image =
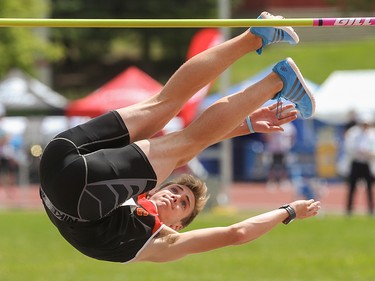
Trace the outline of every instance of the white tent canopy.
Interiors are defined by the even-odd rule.
[[[46,85],[25,73],[17,69],[14,69],[7,74],[0,82],[0,102],[5,108],[7,115],[17,115],[21,116],[26,115],[59,115],[63,114],[67,103],[67,100],[61,95],[54,91]]]
[[[359,114],[370,114],[375,122],[375,70],[351,70],[349,71],[336,71],[331,74],[321,86],[315,95],[316,99],[316,110],[315,119],[331,124],[345,124],[349,119],[349,114],[353,111]]]

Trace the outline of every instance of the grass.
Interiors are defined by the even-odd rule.
[[[192,280],[196,281],[211,280],[221,281],[228,280],[317,280],[321,281],[330,280],[373,280],[375,269],[373,263],[375,259],[375,231],[373,219],[363,216],[349,218],[337,216],[320,217],[294,223],[288,226],[281,225],[263,237],[247,245],[223,248],[212,252],[190,256],[175,262],[163,264],[144,263],[124,265],[97,261],[83,256],[65,242],[43,212],[10,211],[0,213],[1,228],[0,245],[0,275],[2,281],[82,280],[111,280],[136,280],[151,281],[160,280],[167,281]],[[224,216],[206,212],[196,220],[190,228],[197,228],[231,224],[245,218],[252,214],[233,214]]]

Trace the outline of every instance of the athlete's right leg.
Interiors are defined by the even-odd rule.
[[[291,27],[258,27],[256,28],[251,28],[238,36],[231,39],[217,46],[211,48],[197,55],[182,65],[170,79],[160,93],[146,101],[139,104],[118,110],[129,130],[131,142],[149,138],[162,129],[181,109],[186,102],[199,90],[214,80],[233,63],[248,53],[256,50],[260,50],[265,46],[273,43],[284,42],[288,42],[293,45],[298,43],[298,36]],[[275,18],[270,14],[263,12],[259,18]]]
[[[262,45],[262,41],[260,37],[246,31],[240,35],[217,46],[211,48],[195,56],[186,62],[173,74],[160,93],[143,102],[124,108],[118,110],[129,130],[131,142],[149,138],[164,128],[164,127],[173,117],[177,115],[186,102],[197,92],[202,88],[214,80],[226,69],[237,60],[246,54],[257,49]]]

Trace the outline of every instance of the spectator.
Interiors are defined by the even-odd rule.
[[[284,132],[274,132],[266,135],[266,149],[269,154],[271,158],[271,162],[268,175],[267,184],[267,188],[272,190],[278,187],[284,189],[291,186],[289,178],[288,159],[288,155],[291,149],[294,145],[296,137],[296,128],[292,123],[288,123],[283,125]]]
[[[350,110],[348,114],[348,120],[344,126],[344,132],[346,132],[352,127],[358,124],[358,119],[357,121],[358,117],[357,114],[355,110]]]
[[[350,128],[345,135],[344,148],[346,154],[350,161],[348,181],[348,193],[346,209],[348,215],[352,215],[353,201],[357,185],[359,180],[364,180],[367,188],[368,208],[369,215],[373,215],[373,201],[372,186],[374,179],[374,168],[375,142],[375,130],[372,124],[373,121],[371,116],[367,115],[363,115],[359,117],[358,124]]]

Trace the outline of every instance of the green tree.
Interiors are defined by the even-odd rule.
[[[60,42],[64,45],[66,52],[65,60],[54,66],[55,78],[55,87],[59,92],[68,93],[70,98],[76,98],[100,86],[111,78],[130,65],[136,65],[156,79],[161,82],[165,82],[173,72],[186,58],[186,54],[193,35],[197,32],[197,28],[139,28],[53,28],[52,37],[56,42]],[[51,0],[52,6],[51,18],[74,19],[84,18],[103,19],[111,18],[118,19],[133,19],[144,18],[148,19],[201,18],[218,18],[218,0],[131,0]],[[231,4],[234,8],[242,0],[231,0]]]
[[[122,38],[126,40],[132,41],[132,45],[138,48],[140,58],[144,61],[155,61],[155,57],[151,55],[156,44],[160,50],[158,58],[163,61],[181,59],[186,53],[187,47],[192,35],[197,30],[191,29],[115,29],[54,29],[54,39],[63,42],[67,49],[67,58],[69,62],[76,61],[97,60],[105,57],[110,50],[114,38]],[[66,0],[62,1],[56,0],[52,0],[53,6],[52,17],[55,18],[121,18],[195,18],[203,18],[216,17],[216,12],[217,0],[188,0],[184,1],[172,0],[143,0],[139,1],[129,0]]]
[[[61,58],[63,54],[62,49],[58,44],[54,44],[48,41],[44,34],[45,30],[41,29],[24,28],[16,27],[0,28],[0,51],[1,55],[0,66],[0,77],[13,68],[18,68],[33,74],[35,74],[37,67],[37,63],[44,62],[42,63],[55,61]],[[49,10],[49,2],[45,0],[25,0],[21,1],[7,0],[2,0],[0,3],[0,17],[6,18],[41,17],[47,15]]]

